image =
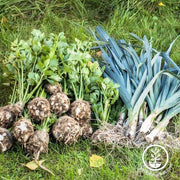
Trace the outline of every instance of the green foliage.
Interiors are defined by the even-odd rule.
[[[130,34],[143,43],[143,46],[139,57],[131,44],[127,44],[125,40],[115,40],[107,34],[101,26],[97,26],[95,30],[94,36],[97,41],[98,39],[98,44],[97,48],[100,49],[102,59],[98,59],[99,64],[105,64],[105,69],[104,74],[109,78],[115,83],[119,83],[119,94],[121,99],[124,103],[128,111],[128,124],[130,133],[132,129],[133,139],[135,136],[139,113],[142,106],[144,102],[147,102],[150,110],[150,115],[155,114],[154,118],[158,115],[163,112],[164,118],[160,124],[160,129],[165,128],[171,118],[179,113],[180,109],[178,105],[180,102],[180,93],[178,93],[180,84],[180,77],[178,77],[180,69],[176,63],[168,56],[176,39],[170,44],[170,46],[166,52],[161,52],[161,53],[154,49],[145,36],[141,40],[136,34]],[[150,119],[148,115],[148,118],[144,121],[142,125],[144,130],[143,131],[141,126],[140,132],[144,133],[148,132],[153,122],[152,117]],[[159,133],[160,130],[154,129]],[[166,87],[164,87],[164,83],[166,83]],[[161,110],[158,112],[159,108]],[[149,124],[149,127],[146,126]]]
[[[46,0],[38,0],[34,1],[30,0],[4,0],[0,2],[0,65],[4,65],[2,61],[9,53],[11,42],[17,39],[28,39],[33,28],[42,30],[46,34],[52,32],[57,34],[62,31],[65,32],[67,39],[73,41],[75,37],[82,40],[87,40],[92,39],[86,31],[81,26],[90,27],[92,28],[98,24],[103,25],[107,31],[111,33],[114,37],[121,37],[136,43],[138,42],[129,36],[130,31],[141,37],[146,34],[148,38],[151,39],[155,47],[163,51],[167,50],[169,44],[180,32],[180,25],[179,21],[180,11],[180,2],[176,0],[161,0],[166,6],[158,6],[158,1],[145,0],[141,1],[133,0],[115,0],[111,1],[107,0],[88,0],[84,1],[78,0]],[[138,173],[136,168],[142,164],[141,157],[142,153],[135,149],[131,149],[123,148],[116,152],[111,150],[108,151],[106,147],[93,148],[87,141],[80,141],[78,144],[70,146],[60,146],[54,143],[50,143],[50,150],[48,154],[41,156],[48,160],[44,163],[49,168],[55,171],[56,177],[52,177],[44,171],[40,169],[36,171],[31,171],[20,165],[33,159],[31,156],[26,156],[20,146],[15,146],[8,152],[0,154],[0,159],[1,163],[0,170],[0,178],[4,179],[91,179],[158,179],[151,175],[147,175],[141,171]],[[171,171],[166,173],[161,179],[179,179],[180,160],[179,152],[174,152],[170,160],[172,166]],[[0,79],[2,79],[0,86],[0,104],[5,105],[9,100],[8,96],[11,92],[11,86],[5,86],[1,83],[10,83],[9,78],[2,76],[3,72],[0,70]],[[107,163],[104,167],[96,169],[88,167],[89,157],[93,152],[105,157]],[[180,43],[178,40],[173,49],[171,57],[179,64],[179,49]],[[83,168],[82,175],[79,175],[77,168]],[[114,120],[113,115],[116,110],[112,111],[110,117]],[[177,116],[177,124],[179,121],[179,116]],[[117,108],[116,103],[113,108]]]
[[[99,63],[91,63],[90,48],[91,44],[86,41],[81,41],[75,38],[75,43],[69,43],[68,44],[63,32],[56,35],[52,33],[46,36],[45,34],[38,30],[34,29],[31,34],[32,34],[29,40],[15,40],[11,46],[11,52],[6,61],[6,73],[14,79],[14,88],[11,103],[18,101],[25,103],[29,101],[39,88],[47,81],[51,83],[63,81],[61,83],[65,91],[69,94],[71,98],[76,100],[80,99],[84,99],[92,103],[92,107],[98,120],[108,121],[111,108],[111,105],[114,104],[118,97],[117,85],[113,83],[108,79],[101,77],[103,73],[98,64]],[[99,94],[99,98],[93,98],[94,91]]]
[[[13,78],[14,82],[15,89],[14,93],[12,97],[11,103],[15,103],[16,101],[20,101],[24,103],[24,104],[32,97],[35,92],[41,85],[44,81],[48,81],[51,83],[62,80],[61,79],[57,72],[58,70],[58,58],[56,54],[55,54],[58,46],[58,42],[61,42],[63,36],[55,36],[51,34],[47,37],[44,36],[46,35],[38,30],[33,30],[31,37],[28,41],[22,40],[18,41],[17,39],[12,43],[11,48],[11,52],[9,56],[6,60],[6,74]]]
[[[107,78],[100,78],[98,82],[99,85],[95,85],[97,86],[92,89],[94,90],[90,95],[90,100],[92,104],[92,108],[95,113],[96,119],[108,122],[109,120],[110,113],[112,109],[111,106],[116,102],[119,97],[119,94],[118,89],[119,85],[115,84]]]
[[[90,46],[93,44],[86,41],[81,41],[75,38],[75,43],[68,43],[70,44],[64,42],[59,46],[58,51],[58,56],[60,57],[59,61],[60,67],[62,73],[61,75],[64,82],[63,83],[65,91],[71,96],[71,98],[76,100],[80,99],[84,99],[88,101],[92,104],[92,108],[95,114],[97,120],[104,121],[108,121],[111,108],[111,104],[112,106],[118,98],[118,94],[117,85],[113,83],[108,79],[102,77],[103,72],[99,66],[97,62],[91,62],[90,50]]]

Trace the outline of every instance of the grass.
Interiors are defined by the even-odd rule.
[[[132,0],[115,0],[111,1],[105,0],[88,0],[84,1],[78,0],[35,0],[8,0],[4,1],[0,1],[0,63],[3,64],[4,57],[8,55],[9,49],[11,42],[17,38],[27,39],[33,28],[37,28],[47,33],[51,32],[56,33],[64,31],[70,42],[76,37],[82,40],[94,40],[82,26],[94,29],[95,26],[101,24],[114,38],[123,38],[136,44],[136,41],[129,34],[131,31],[141,37],[145,35],[152,40],[153,45],[159,50],[165,51],[170,43],[180,32],[180,2],[173,0],[163,1],[166,6],[158,6],[158,0],[146,0],[142,1]],[[111,149],[103,146],[93,146],[90,141],[84,141],[80,140],[77,144],[69,146],[59,145],[55,143],[51,143],[49,153],[40,157],[47,160],[43,163],[57,175],[53,177],[39,168],[35,172],[31,171],[21,165],[32,160],[32,156],[26,156],[26,154],[19,145],[13,147],[10,151],[0,154],[0,179],[75,179],[156,179],[157,177],[148,174],[142,173],[141,169],[142,165],[142,150],[122,148]],[[169,172],[159,179],[178,179],[180,172],[180,152],[173,152],[170,161],[172,164],[171,172]],[[7,103],[11,90],[10,86],[3,86],[9,80],[2,75],[3,66],[0,66],[0,104],[3,105]],[[89,165],[89,157],[94,153],[104,157],[106,161],[105,166],[98,168],[91,168]],[[171,56],[180,65],[179,53],[180,55],[180,41],[178,40],[173,48]],[[175,130],[179,133],[178,127],[180,123],[180,119],[178,115],[175,119]],[[82,174],[78,175],[78,169],[82,169]]]
[[[17,180],[20,179],[61,179],[75,179],[79,180],[90,179],[105,179],[109,180],[114,179],[141,179],[154,180],[158,178],[155,175],[148,173],[143,172],[142,169],[145,170],[141,158],[143,149],[139,149],[115,148],[106,147],[102,145],[97,147],[91,144],[88,140],[84,141],[80,140],[77,144],[64,146],[58,144],[54,142],[50,144],[50,149],[48,154],[42,154],[39,158],[47,160],[42,164],[54,172],[56,176],[53,176],[42,170],[38,168],[34,171],[31,171],[27,168],[22,165],[32,160],[32,156],[27,156],[26,154],[19,145],[14,146],[10,151],[0,155],[0,179],[4,180],[9,179]],[[179,152],[174,152],[170,159],[170,161],[172,164],[171,172],[167,172],[164,176],[159,177],[159,179],[178,179],[179,173],[180,173],[179,169],[180,165],[179,166],[180,159]],[[89,162],[89,158],[92,154],[96,154],[104,158],[106,162],[103,166],[98,168],[94,168],[90,167]]]
[[[1,164],[0,169],[0,178],[3,179],[66,179],[127,179],[140,179],[138,178],[147,179],[155,179],[155,177],[147,175],[142,175],[138,170],[142,167],[141,154],[141,150],[133,149],[135,150],[123,149],[122,148],[113,150],[103,147],[99,148],[91,146],[89,146],[90,142],[88,141],[79,141],[76,145],[64,146],[53,143],[50,144],[50,149],[49,154],[43,155],[42,154],[41,159],[46,159],[44,164],[55,173],[55,177],[40,169],[38,169],[34,172],[29,170],[21,165],[32,160],[32,156],[28,156],[22,151],[21,147],[14,147],[10,152],[6,153],[0,155],[0,160]],[[104,158],[106,162],[104,166],[97,168],[91,168],[89,164],[89,158],[93,154],[98,154]],[[81,170],[81,174],[78,173],[78,170]]]
[[[128,5],[128,6],[122,3],[119,7],[118,5],[115,10],[110,14],[109,18],[105,27],[106,30],[111,33],[114,37],[128,40],[136,44],[136,40],[129,35],[130,32],[137,34],[141,38],[145,35],[151,40],[154,47],[161,51],[165,51],[168,47],[172,40],[176,38],[180,33],[179,28],[180,30],[180,18],[175,16],[180,10],[174,10],[172,6],[168,5],[162,7],[155,3],[155,5],[149,4],[142,1],[133,1],[135,2]],[[173,48],[171,56],[176,62],[180,64],[179,54],[180,52],[178,47],[180,46],[180,41],[178,40]],[[153,8],[154,6],[155,10],[147,8]],[[166,1],[169,2],[171,1]]]

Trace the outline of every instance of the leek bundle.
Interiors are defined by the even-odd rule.
[[[174,61],[169,56],[174,41],[166,52],[159,52],[152,48],[145,35],[142,40],[134,34],[132,34],[133,36],[142,42],[143,46],[140,55],[137,54],[132,45],[125,42],[125,40],[118,40],[116,41],[105,32],[102,27],[98,26],[96,29],[96,35],[94,32],[93,34],[99,45],[94,49],[100,49],[101,53],[101,57],[98,61],[101,67],[105,67],[104,76],[110,78],[115,83],[119,84],[119,92],[120,98],[124,103],[128,111],[128,118],[124,120],[122,125],[124,128],[124,134],[134,141],[138,141],[139,137],[146,136],[146,140],[152,142],[159,132],[166,128],[171,118],[180,112],[180,76],[179,78],[180,69]],[[142,115],[142,108],[146,104],[145,110],[148,114],[147,118],[142,122],[140,123]]]

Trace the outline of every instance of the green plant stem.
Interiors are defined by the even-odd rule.
[[[76,91],[76,89],[74,85],[74,83],[72,83],[73,90],[74,92],[75,98],[77,101],[78,97]]]
[[[80,70],[80,86],[79,95],[79,99],[83,99],[83,85],[82,72]]]
[[[25,92],[23,100],[23,103],[25,101],[25,97],[26,97],[29,90],[29,86],[31,85],[28,84],[26,89]]]
[[[21,93],[22,93],[21,96],[21,102],[23,100],[24,94],[24,84],[23,71],[23,65],[21,60],[21,84],[22,88]]]
[[[105,102],[103,116],[103,121],[107,121],[109,119],[108,114],[109,104],[109,100],[107,99],[106,98]]]
[[[48,124],[50,120],[50,118],[48,117],[43,121],[42,128],[43,129],[49,130],[48,129]]]
[[[67,92],[67,85],[65,77],[63,82],[64,86],[63,89],[66,94]]]
[[[99,120],[100,118],[96,108],[93,106],[92,107],[92,108],[94,112],[96,119]]]
[[[15,93],[16,88],[17,84],[17,81],[15,81],[14,88],[13,89],[12,96],[10,101],[11,105],[15,103],[15,101],[16,97],[14,96],[16,96]]]
[[[26,96],[23,102],[24,103],[28,102],[34,93],[39,87],[42,82],[42,80],[44,76],[44,74],[42,74],[40,79],[38,83],[35,87],[31,92],[32,93],[27,94],[27,98]]]

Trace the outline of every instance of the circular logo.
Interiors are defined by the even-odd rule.
[[[142,157],[143,162],[146,168],[152,171],[159,171],[165,168],[169,161],[169,156],[168,152],[163,146],[159,145],[151,145],[147,147],[144,151]]]

